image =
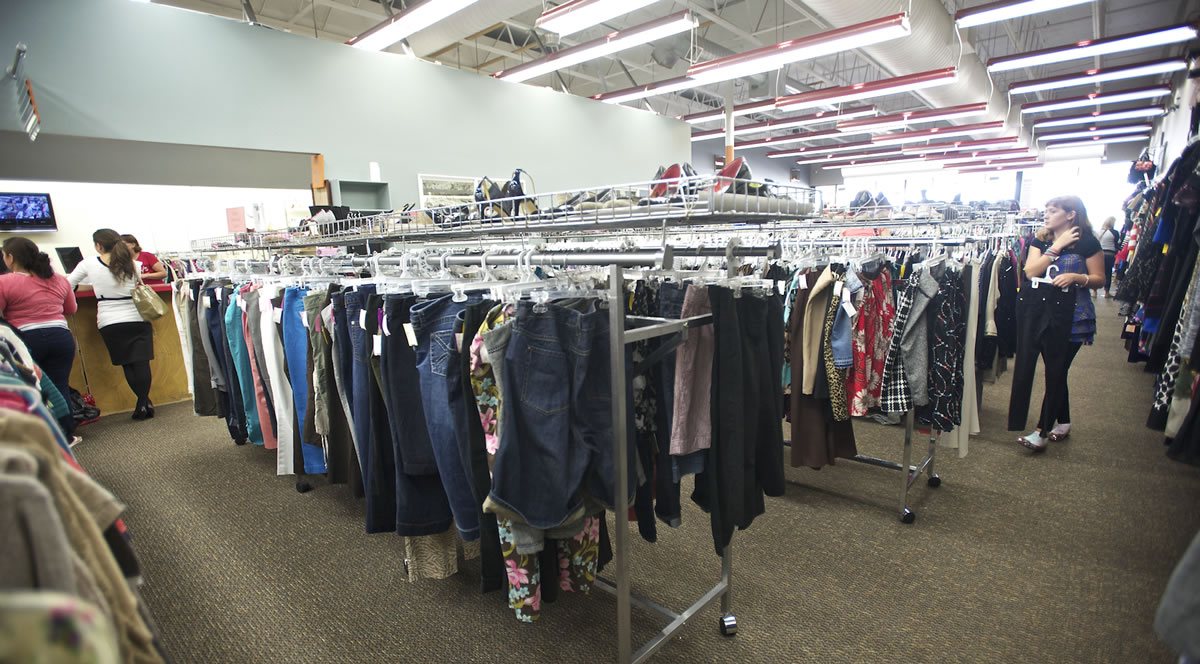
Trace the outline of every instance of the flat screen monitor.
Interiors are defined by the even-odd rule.
[[[83,256],[79,247],[60,247],[55,249],[66,274],[70,274],[79,263],[83,261]]]
[[[0,193],[0,232],[51,232],[57,230],[56,220],[49,194],[27,193]]]

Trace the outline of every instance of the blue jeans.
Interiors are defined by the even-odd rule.
[[[681,524],[680,486],[674,478],[673,466],[674,462],[670,454],[671,425],[673,417],[676,353],[672,352],[664,357],[659,366],[660,383],[657,416],[659,451],[656,466],[656,491],[655,514],[670,526],[677,527]],[[677,319],[681,317],[687,287],[666,281],[659,288],[659,315],[664,318]]]
[[[415,349],[409,344],[403,325],[410,322],[410,309],[416,302],[416,296],[387,295],[385,305],[388,335],[384,335],[382,343],[381,370],[395,462],[396,507],[396,530],[399,535],[416,536],[440,533],[449,529],[453,518],[451,508],[442,483],[424,415],[423,399],[420,391]]]
[[[33,359],[54,384],[70,408],[71,402],[69,380],[76,349],[75,340],[69,329],[62,327],[49,327],[23,331],[19,334],[24,341]],[[58,420],[67,436],[71,436],[75,428],[75,421],[71,415]]]
[[[459,436],[466,437],[465,422],[467,403],[462,387],[460,359],[455,337],[458,315],[465,310],[467,302],[456,302],[449,295],[412,305],[410,314],[417,341],[416,359],[426,423],[437,465],[458,529],[465,542],[479,539],[479,512],[469,469],[469,461],[461,452],[467,445],[459,443]],[[473,398],[469,406],[474,407]]]
[[[390,436],[383,440],[379,434],[387,429],[387,412],[371,366],[372,343],[369,333],[361,324],[370,299],[375,293],[375,286],[361,285],[354,290],[343,291],[351,357],[351,387],[353,398],[351,406],[366,499],[366,529],[368,533],[395,531],[396,513],[395,486],[393,477],[384,477],[381,471],[387,460],[382,457],[381,444],[390,443]],[[394,476],[394,468],[389,473]]]
[[[214,352],[221,365],[221,371],[225,381],[225,389],[220,391],[220,401],[225,410],[225,419],[231,438],[235,441],[244,442],[247,438],[245,427],[245,421],[240,398],[236,398],[237,382],[236,373],[233,368],[225,332],[223,315],[225,298],[216,296],[221,289],[220,285],[206,292],[210,305],[206,312],[208,325]]]
[[[258,415],[254,385],[254,378],[251,367],[242,320],[242,309],[232,299],[227,304],[224,319],[226,334],[232,358],[237,370],[237,384],[230,386],[232,399],[239,399],[245,416],[246,430],[249,441],[256,445],[264,445],[264,439]]]
[[[353,358],[344,291],[331,292],[334,324],[332,332],[333,340],[333,361],[336,365],[340,379],[339,389],[342,393],[340,397],[348,422],[355,450],[355,456],[359,465],[359,480],[365,475],[362,456],[363,452],[357,436],[353,411],[354,398],[353,389]]]
[[[536,312],[533,303],[523,302],[518,307],[511,338],[505,351],[501,386],[506,414],[493,470],[492,500],[517,513],[533,528],[547,529],[560,526],[581,508],[583,491],[609,505],[614,505],[611,394],[611,377],[607,310],[583,313],[549,303],[544,312]],[[628,446],[629,494],[622,503],[627,504],[636,486],[636,445],[631,435]]]
[[[323,446],[319,442],[304,439],[304,425],[308,406],[309,376],[309,350],[307,330],[301,319],[304,314],[303,297],[304,289],[292,287],[285,290],[284,294],[282,320],[283,332],[283,343],[296,412],[296,421],[301,425],[296,436],[301,440],[304,472],[310,474],[321,474],[326,472]]]

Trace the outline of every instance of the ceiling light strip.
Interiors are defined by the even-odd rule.
[[[1017,148],[994,150],[982,150],[951,152],[933,155],[925,155],[924,158],[929,161],[936,161],[950,163],[957,161],[962,162],[1001,157],[1031,156],[1027,148]]]
[[[775,99],[778,110],[793,111],[820,106],[860,100],[954,83],[957,79],[957,68],[949,67],[904,76],[857,84],[814,90]]]
[[[520,82],[640,45],[696,28],[697,22],[688,10],[683,10],[640,25],[610,33],[592,40],[554,52],[545,56],[495,73],[493,77],[514,82]]]
[[[1040,168],[1045,164],[1039,163],[1033,163],[1025,165],[1008,165],[977,168],[967,168],[958,170],[959,174],[982,173],[986,173],[1004,171],[1022,171],[1036,168]]]
[[[736,142],[734,148],[743,148],[757,147],[765,145],[781,145],[807,142],[825,139],[835,136],[847,136],[842,132],[835,129],[820,131],[767,137],[763,138]]]
[[[1090,127],[1084,130],[1076,130],[1047,133],[1037,136],[1037,142],[1049,142],[1108,135],[1140,133],[1149,134],[1153,129],[1153,123],[1137,124],[1104,127]]]
[[[1107,112],[1095,112],[1088,114],[1050,118],[1036,122],[1031,125],[1034,130],[1094,122],[1098,123],[1141,118],[1155,117],[1165,114],[1165,108],[1158,106]]]
[[[859,129],[866,129],[870,131],[882,131],[905,127],[909,125],[964,118],[986,113],[988,106],[987,102],[980,102],[937,109],[929,109],[910,111],[861,119],[840,121],[837,125],[838,130]]]
[[[1054,150],[1104,144],[1127,142],[1133,142],[1148,141],[1151,137],[1145,133],[1139,133],[1135,134],[1114,135],[1106,136],[1096,136],[1090,139],[1058,142],[1050,143],[1044,147],[1048,150]]]
[[[618,104],[691,88],[697,86],[694,81],[685,76],[680,76],[660,81],[595,95],[591,99],[613,104]]]
[[[733,106],[733,113],[735,117],[752,113],[769,111],[775,109],[775,98]],[[696,124],[724,119],[726,115],[725,109],[720,108],[679,117],[678,118],[690,124]]]
[[[1004,132],[1005,124],[1002,120],[982,123],[943,127],[912,131],[900,132],[875,136],[872,142],[879,144],[916,142],[944,137],[962,136],[976,134]]]
[[[774,70],[795,62],[812,59],[908,36],[911,32],[907,13],[898,13],[857,24],[771,45],[693,65],[688,70],[686,75],[701,85],[729,80]]]
[[[415,33],[428,27],[473,4],[479,0],[423,0],[404,9],[363,33],[349,39],[345,43],[356,48],[379,51],[405,39]]]
[[[984,139],[964,140],[949,142],[920,145],[905,145],[900,149],[907,153],[926,153],[956,151],[966,150],[972,148],[1015,144],[1019,141],[1017,136],[1009,136]]]
[[[837,144],[820,146],[811,146],[767,153],[768,158],[778,158],[807,155],[826,154],[864,149],[868,149],[872,147],[878,147],[869,140],[863,140],[841,144]]]
[[[1091,69],[1078,73],[1014,83],[1010,84],[1009,95],[1034,93],[1042,91],[1098,84],[1110,81],[1157,75],[1179,71],[1188,68],[1188,62],[1184,57],[1144,62],[1121,67]]]
[[[1094,1],[1095,0],[1003,0],[958,11],[955,15],[955,23],[957,28],[964,29],[1025,16],[1046,12]]]
[[[944,164],[943,167],[948,169],[953,168],[967,168],[989,166],[1010,165],[1034,163],[1039,159],[1036,155],[1031,156],[1002,159],[984,160],[979,160]]]
[[[535,22],[535,27],[564,36],[566,36],[603,22],[632,12],[657,2],[657,0],[571,0],[545,11]]]
[[[1166,27],[1154,30],[1127,34],[1096,40],[1084,40],[1070,45],[989,59],[986,69],[992,73],[1095,57],[1134,50],[1163,46],[1168,44],[1189,41],[1197,37],[1197,28],[1186,24]]]
[[[1109,104],[1160,98],[1171,94],[1173,88],[1169,85],[1159,85],[1140,88],[1107,92],[1095,92],[1080,96],[1048,101],[1027,103],[1021,106],[1021,113],[1026,114],[1058,111],[1104,105]]]
[[[852,166],[862,166],[905,163],[912,162],[923,162],[924,160],[919,156],[896,156],[892,157],[866,158],[832,161],[818,164],[818,167],[824,169],[837,169]]]
[[[871,150],[864,150],[840,153],[831,153],[827,152],[819,154],[810,154],[794,161],[798,164],[809,164],[822,162],[834,158],[841,159],[893,155],[897,156],[902,154],[898,147],[889,147]]]

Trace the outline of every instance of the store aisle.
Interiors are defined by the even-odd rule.
[[[1152,632],[1153,614],[1169,572],[1200,525],[1200,470],[1167,460],[1159,434],[1144,428],[1154,378],[1125,361],[1114,304],[1097,302],[1101,328],[1095,346],[1082,350],[1070,375],[1076,422],[1070,439],[1031,459],[1005,429],[1009,375],[984,389],[983,435],[972,441],[968,458],[939,457],[942,489],[916,488],[917,523],[903,527],[893,514],[899,474],[855,463],[822,470],[790,469],[793,485],[750,530],[735,537],[735,605],[741,633],[730,641],[718,636],[714,608],[659,655],[656,662],[1056,662],[1173,661]],[[532,626],[515,622],[501,593],[479,596],[475,562],[450,581],[408,584],[402,577],[396,536],[363,534],[361,508],[343,486],[322,486],[307,495],[296,494],[291,479],[274,477],[274,457],[261,448],[232,446],[219,420],[194,418],[186,404],[159,408],[156,419],[138,424],[120,415],[81,430],[87,441],[76,450],[82,463],[131,507],[125,515],[146,570],[145,594],[175,662],[608,662],[615,609],[610,596],[563,596]],[[634,535],[634,572],[639,591],[670,607],[689,603],[713,582],[718,571],[706,516],[686,505],[683,529],[660,529],[660,544],[648,545]],[[862,452],[898,459],[902,430],[866,425],[857,427]],[[635,608],[636,638],[647,638],[661,626],[658,619]]]

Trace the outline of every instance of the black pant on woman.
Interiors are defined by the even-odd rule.
[[[1040,415],[1037,428],[1043,431],[1047,431],[1057,424],[1067,424],[1071,422],[1069,390],[1065,380],[1061,387],[1061,401],[1055,418],[1047,420],[1045,411]],[[1069,348],[1065,361],[1064,374],[1068,371],[1076,355],[1082,346],[1082,342],[1069,342]]]
[[[1066,291],[1041,283],[1037,289],[1030,284],[1022,287],[1018,294],[1017,313],[1017,343],[1014,364],[1008,426],[1009,431],[1023,431],[1026,425],[1033,382],[1039,355],[1044,361],[1046,388],[1039,420],[1053,422],[1066,400],[1067,373],[1074,356],[1069,338],[1077,295],[1076,286],[1069,287]]]
[[[33,359],[51,380],[70,408],[71,404],[69,380],[76,349],[75,340],[69,329],[62,327],[47,327],[23,331],[20,333]],[[73,416],[69,414],[58,420],[67,436],[72,435],[75,428],[75,421]]]
[[[1105,252],[1104,253],[1105,277],[1105,285],[1104,289],[1106,293],[1110,290],[1112,281],[1116,252]]]

